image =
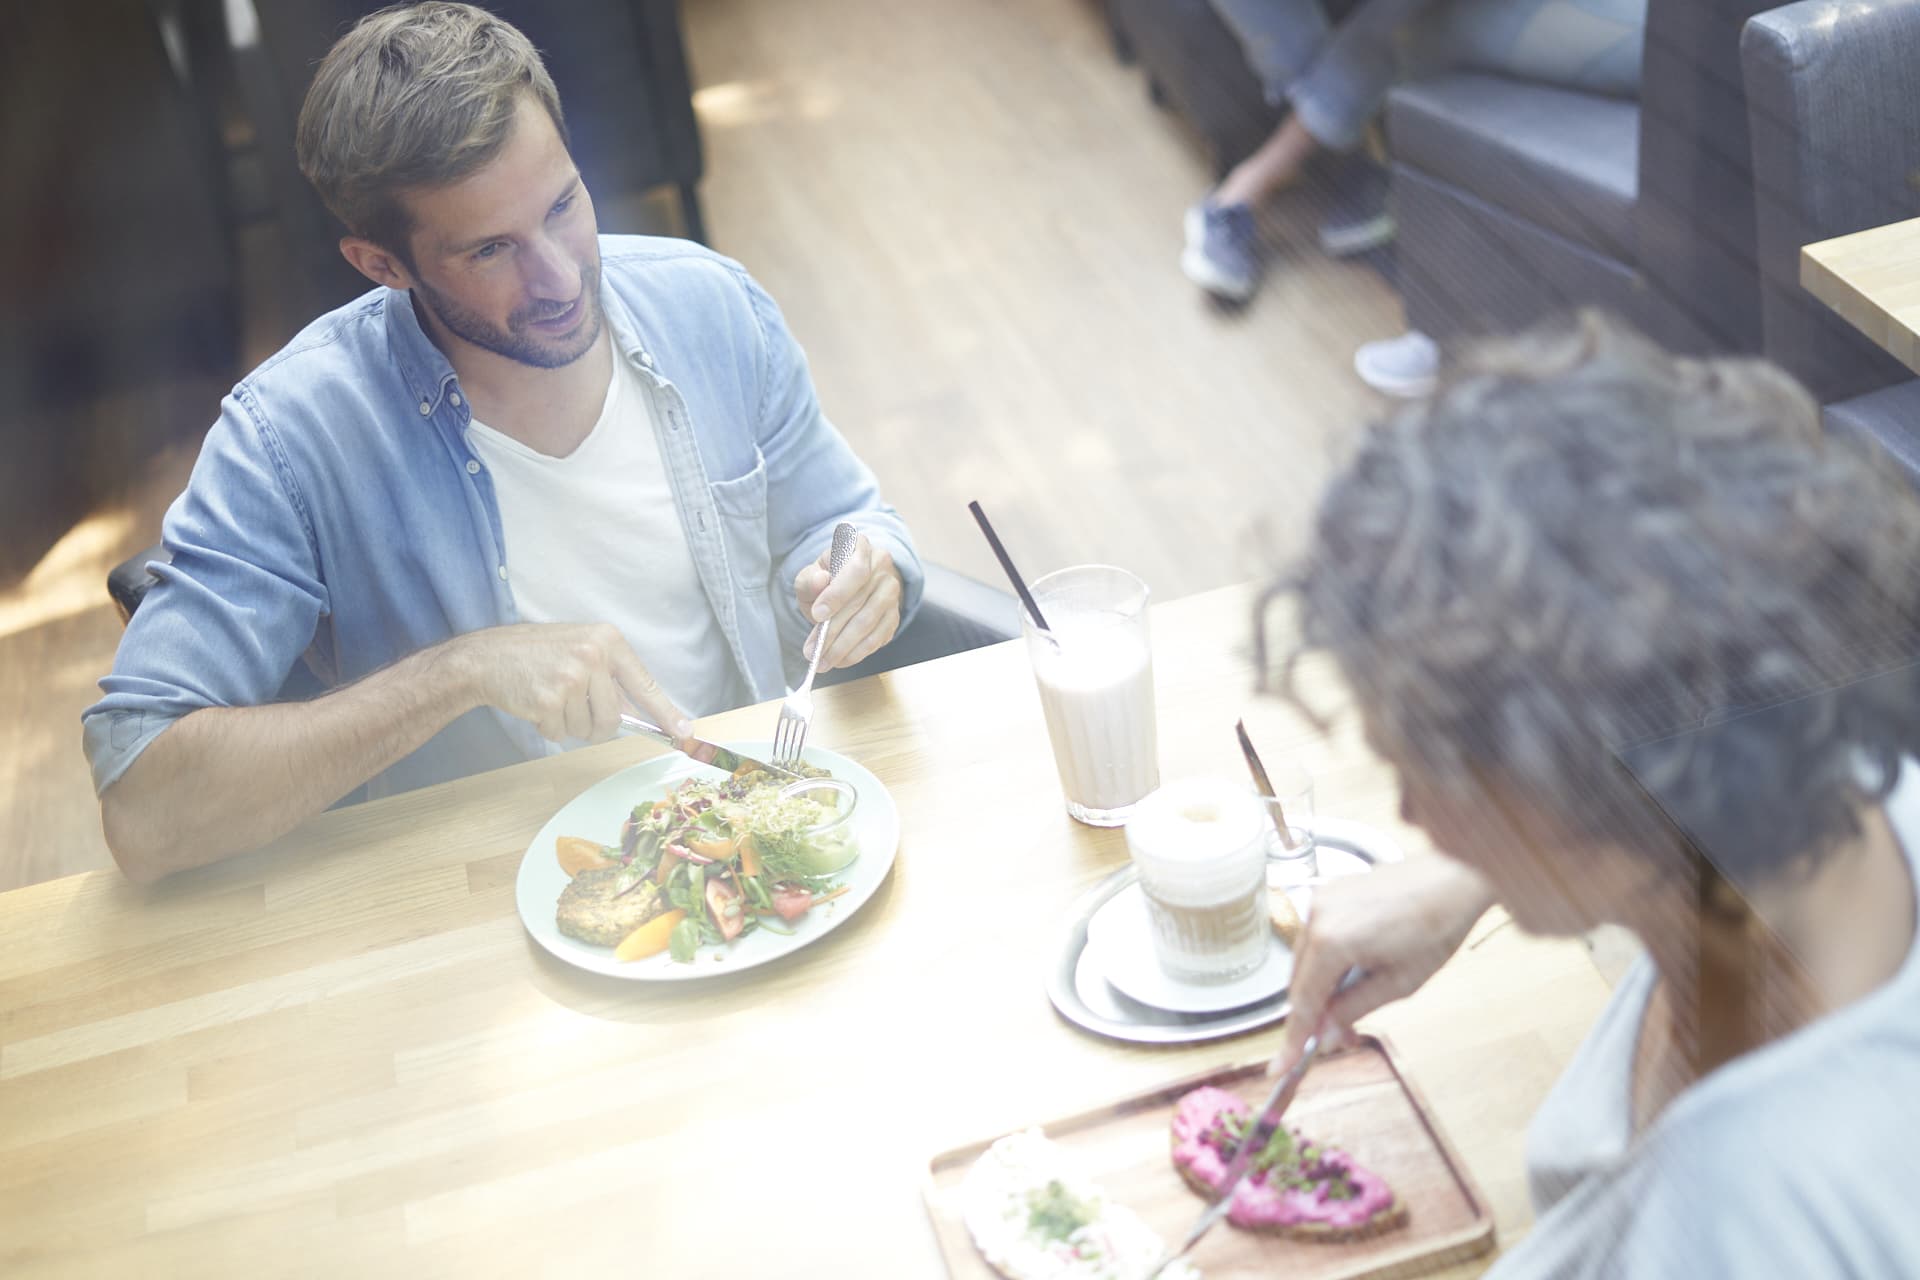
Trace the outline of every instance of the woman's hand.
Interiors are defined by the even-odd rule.
[[[1296,1062],[1309,1036],[1324,1029],[1343,1034],[1363,1015],[1415,991],[1447,961],[1494,899],[1484,879],[1464,865],[1439,855],[1427,855],[1377,869],[1369,875],[1332,880],[1317,887],[1291,981],[1292,1007],[1272,1069],[1277,1073]],[[1356,984],[1337,992],[1342,977],[1355,965],[1364,972]]]

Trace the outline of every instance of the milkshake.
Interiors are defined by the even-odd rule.
[[[1266,905],[1267,820],[1261,803],[1249,790],[1223,781],[1200,778],[1169,783],[1138,804],[1127,826],[1127,842],[1147,902],[1156,956],[1163,970],[1176,980],[1198,983],[1228,982],[1243,977],[1263,964],[1273,943]]]
[[[1081,566],[1046,575],[1032,589],[1050,628],[1045,634],[1025,625],[1040,698],[1070,816],[1091,826],[1123,825],[1134,805],[1158,785],[1157,736],[1151,657],[1145,613],[1146,586],[1125,571],[1104,566]]]

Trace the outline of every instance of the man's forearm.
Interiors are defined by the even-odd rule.
[[[158,736],[101,798],[107,842],[125,874],[142,883],[260,846],[289,830],[419,747],[452,720],[479,703],[457,639],[412,655],[355,683],[310,701],[241,708],[207,708],[188,714]]]

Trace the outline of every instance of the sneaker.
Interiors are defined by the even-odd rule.
[[[1346,157],[1333,176],[1328,192],[1328,212],[1319,225],[1318,238],[1323,251],[1333,257],[1355,256],[1386,245],[1393,239],[1397,226],[1388,208],[1389,173],[1383,166],[1364,156]]]
[[[1217,205],[1209,198],[1187,210],[1184,221],[1186,243],[1180,265],[1187,278],[1212,295],[1234,302],[1244,302],[1254,293],[1260,273],[1257,233],[1252,209],[1245,204]]]
[[[1423,333],[1411,330],[1397,337],[1370,342],[1360,347],[1354,357],[1355,371],[1363,382],[1380,393],[1397,398],[1413,399],[1431,395],[1437,384],[1441,353],[1433,340]]]

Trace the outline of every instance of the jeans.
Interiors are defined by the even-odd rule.
[[[1235,31],[1272,104],[1289,104],[1303,127],[1324,147],[1342,151],[1356,146],[1396,78],[1452,68],[1487,71],[1620,97],[1637,96],[1646,0],[1362,0],[1337,27],[1329,23],[1320,0],[1210,0],[1222,19]]]

